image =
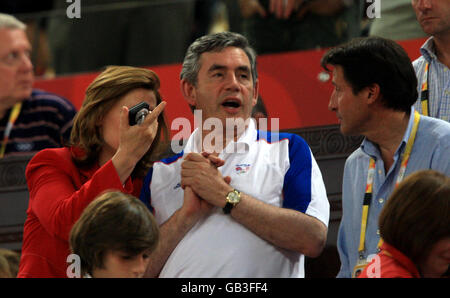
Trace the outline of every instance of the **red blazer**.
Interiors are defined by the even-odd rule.
[[[25,222],[21,258],[18,277],[67,277],[66,272],[68,264],[66,260],[70,253],[68,239],[71,228],[80,216],[85,207],[100,194],[107,190],[117,190],[134,195],[138,197],[142,186],[142,180],[129,178],[123,187],[113,163],[109,161],[101,167],[95,166],[86,170],[82,170],[76,167],[71,158],[71,148],[58,148],[56,149],[45,149],[36,154],[29,163],[26,169],[26,177],[30,194],[29,206],[27,212],[27,218]]]
[[[373,259],[371,263],[368,264],[358,278],[368,278],[369,274],[368,270],[373,270],[370,273],[370,277],[375,276],[374,270],[378,270],[379,276],[381,278],[420,278],[419,272],[415,264],[406,256],[401,252],[392,246],[385,242],[381,245],[381,251],[377,254],[378,260]],[[376,261],[379,264],[375,264]],[[376,265],[379,268],[375,268]]]

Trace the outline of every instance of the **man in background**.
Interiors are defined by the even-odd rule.
[[[413,64],[419,83],[417,87],[419,95],[418,100],[415,105],[416,109],[422,114],[442,119],[446,121],[450,121],[450,22],[450,1],[434,0],[412,0],[412,5],[415,11],[417,19],[425,33],[430,37],[420,49],[422,56],[413,62]]]
[[[0,136],[1,140],[0,147],[0,157],[16,155],[29,155],[45,148],[60,147],[69,139],[72,125],[72,120],[76,112],[75,107],[67,100],[56,95],[32,88],[34,81],[33,66],[30,59],[31,47],[25,32],[26,25],[10,15],[0,13]]]

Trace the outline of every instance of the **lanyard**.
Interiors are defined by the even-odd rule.
[[[422,78],[422,82],[421,89],[420,97],[423,114],[423,115],[428,116],[429,114],[429,82],[428,78],[429,72],[429,63],[427,62],[425,66],[424,74]]]
[[[373,186],[373,182],[375,173],[375,161],[372,157],[369,163],[369,167],[367,179],[366,189],[363,202],[362,211],[361,226],[360,241],[358,250],[360,259],[364,257],[365,243],[365,236],[367,224],[369,207],[372,199]],[[408,140],[402,159],[400,170],[398,174],[395,187],[403,180],[410,155],[415,139],[420,119],[420,114],[416,111],[414,114],[414,122],[413,127]],[[380,247],[382,243],[382,239],[381,238],[379,244],[378,242],[378,247]]]
[[[3,158],[5,153],[6,148],[12,128],[18,117],[20,113],[22,104],[21,102],[15,104],[10,113],[9,119],[7,124],[5,128],[3,140],[0,149],[0,158]]]

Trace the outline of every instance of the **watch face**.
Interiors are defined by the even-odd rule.
[[[228,201],[231,203],[235,203],[239,202],[239,197],[237,193],[235,192],[230,192],[228,195]]]

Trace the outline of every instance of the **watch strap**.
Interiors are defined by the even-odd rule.
[[[235,206],[232,203],[228,202],[226,202],[226,204],[223,209],[224,214],[230,214],[232,209]]]

